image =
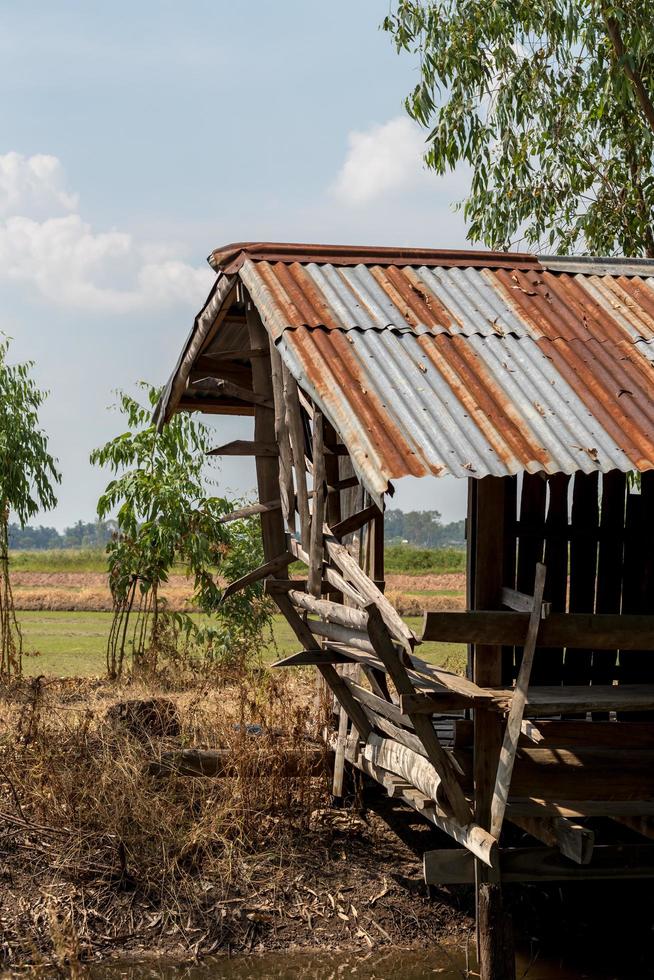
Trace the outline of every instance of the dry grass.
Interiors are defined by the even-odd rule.
[[[98,682],[35,679],[6,686],[0,693],[0,879],[4,879],[0,908],[3,941],[0,958],[7,965],[77,962],[121,945],[178,944],[193,953],[244,941],[253,921],[244,910],[252,897],[265,892],[268,904],[290,868],[303,861],[312,817],[326,797],[326,779],[310,776],[320,715],[304,681],[255,672],[172,693],[133,683],[121,688]],[[147,764],[167,750],[192,745],[227,750],[231,778],[150,777]],[[111,717],[107,710],[123,700],[163,695],[174,702],[179,723],[177,735],[163,735],[158,725],[137,729]],[[289,747],[300,757],[299,777],[290,779],[282,775]],[[261,724],[265,734],[249,734],[245,725]]]

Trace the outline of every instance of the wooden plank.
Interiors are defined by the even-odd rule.
[[[368,618],[365,612],[325,599],[320,599],[300,591],[290,590],[287,594],[295,606],[320,617],[327,622],[336,624],[353,629],[362,634],[361,638],[367,638],[367,624]]]
[[[627,615],[601,614],[572,614],[552,613],[541,625],[539,643],[544,647],[564,646],[569,648],[593,646],[597,649],[654,650],[654,615],[638,614]],[[518,644],[524,638],[528,622],[528,614],[516,612],[479,610],[470,612],[426,612],[421,640],[429,641]]]
[[[320,672],[336,697],[347,713],[364,741],[373,730],[363,710],[333,666],[329,664],[322,664],[317,667]],[[272,597],[291,626],[300,642],[308,650],[322,650],[314,638],[309,628],[299,615],[286,595],[282,594],[277,594]]]
[[[403,643],[408,653],[416,641],[416,637],[395,609],[360,567],[344,546],[333,535],[326,525],[324,539],[328,555],[341,572],[345,579],[351,582],[357,590],[367,601],[377,606],[384,622],[394,636]]]
[[[540,734],[542,747],[563,748],[588,747],[609,747],[626,749],[635,748],[654,748],[654,726],[644,723],[625,720],[617,721],[561,721],[538,719],[537,729]],[[453,726],[453,746],[458,747],[470,746],[473,742],[473,722],[467,719],[455,719]],[[525,735],[519,744],[527,744]]]
[[[271,343],[270,347],[271,367],[271,381],[274,395],[275,427],[275,433],[279,454],[279,483],[281,507],[284,519],[290,532],[294,533],[296,529],[295,495],[293,479],[293,463],[289,432],[286,420],[286,407],[284,402],[283,371],[281,357],[275,345]]]
[[[645,613],[654,609],[654,473],[642,473],[640,480],[640,494],[627,493],[622,599],[622,608],[625,613]],[[620,646],[619,665],[619,683],[654,683],[654,665],[652,661],[653,643],[643,642],[633,652],[625,653],[626,647]],[[642,714],[643,721],[648,718],[648,714]]]
[[[502,485],[503,497],[503,523],[502,527],[503,547],[501,570],[502,584],[508,588],[515,588],[517,571],[517,540],[515,528],[517,521],[517,499],[518,477],[504,477]],[[515,675],[514,665],[515,661],[515,648],[509,645],[502,645],[502,672],[500,683],[510,685]],[[468,607],[476,608],[472,601]]]
[[[233,511],[219,519],[218,524],[224,524],[243,519],[260,514],[280,510],[280,500],[274,500],[264,503],[255,503]]]
[[[334,526],[331,526],[331,531],[334,536],[339,539],[361,528],[365,525],[379,516],[380,512],[377,504],[372,504],[362,510],[344,519]],[[373,572],[373,577],[376,577]]]
[[[575,818],[586,817],[647,816],[654,817],[654,800],[637,800],[633,799],[613,800],[579,800],[551,799],[545,800],[533,797],[518,798],[512,797],[509,803],[509,809],[513,812],[529,815],[546,813]]]
[[[589,828],[585,827],[562,816],[551,817],[541,816],[526,816],[518,814],[509,810],[506,817],[516,826],[549,847],[555,847],[567,858],[579,865],[587,865],[591,861],[595,840],[595,833]]]
[[[321,592],[323,557],[324,552],[323,539],[323,529],[325,514],[326,477],[323,420],[322,412],[316,408],[313,419],[313,487],[314,491],[311,523],[309,552],[310,562],[308,576],[308,583],[309,591],[315,596],[320,596]]]
[[[224,395],[254,405],[260,405],[272,410],[274,406],[273,401],[263,395],[227,380],[208,377],[193,382],[189,390],[199,393],[208,393],[220,396]]]
[[[570,566],[569,611],[573,613],[592,613],[594,609],[597,557],[597,542],[587,534],[573,539],[570,544]],[[589,532],[596,532],[598,525],[598,472],[587,474],[578,471],[574,476],[571,521],[573,526]],[[592,642],[585,647],[568,648],[565,653],[563,679],[565,685],[579,685],[591,682]]]
[[[499,864],[503,882],[591,880],[614,879],[648,879],[654,877],[654,847],[650,845],[601,845],[594,848],[592,863],[586,866],[580,866],[563,857],[557,849],[535,848],[508,848],[499,850]],[[423,870],[426,883],[431,885],[454,884],[472,884],[474,880],[474,858],[466,849],[449,849],[445,850],[426,851],[423,858]]]
[[[269,575],[273,575],[287,566],[294,561],[294,557],[290,552],[286,552],[279,555],[243,576],[237,580],[229,584],[224,590],[221,597],[221,603],[225,602],[229,597],[244,588],[257,582]]]
[[[502,604],[511,610],[530,613],[533,605],[533,596],[522,593],[510,588],[503,587],[501,591],[501,600]],[[550,603],[542,602],[542,618],[546,619],[550,612]]]
[[[306,666],[316,666],[324,664],[332,664],[351,663],[351,658],[333,649],[326,649],[324,650],[307,650],[301,651],[283,658],[271,664],[271,668]]]
[[[598,711],[613,711],[635,713],[654,710],[654,685],[639,685],[632,685],[560,687],[531,687],[527,696],[524,714],[528,717],[543,717],[562,714]],[[453,692],[424,692],[401,695],[400,702],[405,713],[418,714],[432,714],[447,710],[484,706],[504,714],[510,710],[513,693],[512,689],[484,688],[475,697]],[[580,719],[580,724],[587,723]]]
[[[250,360],[256,357],[268,357],[269,353],[268,345],[257,348],[244,348],[227,350],[207,351],[203,351],[202,358],[218,364],[222,361],[230,362],[236,360]]]
[[[543,561],[544,549],[545,514],[547,493],[547,481],[543,473],[528,474],[524,472],[522,484],[520,504],[520,523],[533,527],[536,532],[526,537],[521,535],[518,540],[516,587],[518,591],[533,595],[536,564]],[[514,676],[517,676],[522,656],[521,644],[526,634],[526,630],[516,645],[515,656]],[[484,608],[493,608],[487,604]]]
[[[460,786],[450,760],[440,743],[430,721],[425,717],[418,715],[414,717],[409,713],[415,732],[422,741],[430,761],[441,779],[444,791],[457,821],[463,825],[471,821],[471,813]],[[373,602],[365,608],[368,615],[368,634],[377,655],[384,664],[399,694],[413,692],[414,688],[393,644],[392,639],[377,605]]]
[[[298,508],[300,523],[302,545],[307,550],[310,545],[310,518],[305,463],[305,435],[300,406],[297,383],[285,364],[282,364],[284,399],[286,410],[286,417],[294,466]]]
[[[207,455],[214,456],[254,456],[258,458],[274,457],[278,457],[278,448],[276,443],[271,441],[269,442],[253,440],[236,440],[208,451]]]
[[[438,806],[432,807],[418,807],[413,792],[401,793],[402,800],[417,811],[425,818],[465,847],[481,861],[490,867],[496,862],[497,848],[497,842],[493,840],[487,832],[474,823],[470,823],[463,826],[445,813]],[[361,751],[347,751],[348,761],[383,785],[388,772],[365,759]],[[334,748],[335,738],[330,739],[330,747]]]
[[[564,613],[567,608],[568,576],[568,543],[566,538],[560,534],[561,528],[567,528],[568,518],[568,492],[570,477],[566,474],[559,473],[548,477],[549,498],[545,526],[545,564],[548,570],[545,592],[545,598],[549,604],[549,613]],[[541,644],[535,655],[531,679],[531,686],[560,684],[562,680],[564,651],[562,646],[548,648]]]
[[[417,789],[429,799],[433,800],[441,809],[447,810],[448,802],[441,780],[434,767],[425,756],[390,738],[372,733],[368,738],[363,749],[364,756],[368,761],[389,771],[401,778]]]
[[[512,698],[500,755],[491,805],[491,815],[490,834],[499,839],[501,831],[521,729],[527,697],[532,667],[542,615],[542,605],[546,575],[546,567],[539,563],[536,567],[534,596],[523,654],[515,689]]]
[[[625,815],[613,816],[612,819],[616,822],[626,827],[630,830],[643,836],[649,839],[654,839],[654,820],[651,815],[640,815]]]
[[[619,613],[621,605],[624,535],[627,475],[616,470],[602,475],[602,491],[600,525],[601,533],[599,542],[597,584],[595,609],[597,613]],[[593,648],[592,683],[602,685],[611,684],[617,677],[617,649],[600,650]],[[598,714],[593,717],[607,717]]]
[[[394,703],[381,698],[349,678],[344,678],[346,684],[357,699],[361,702],[364,707],[386,718],[396,726],[396,732],[401,726],[413,728],[410,717],[403,714],[399,706]],[[410,746],[416,751],[421,751],[425,755],[425,748],[416,737],[416,744],[412,742]],[[418,749],[417,744],[422,748]]]

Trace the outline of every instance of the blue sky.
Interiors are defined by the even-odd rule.
[[[0,0],[0,134],[0,328],[14,338],[13,357],[35,359],[37,380],[51,393],[42,417],[64,474],[57,510],[41,518],[60,527],[79,518],[90,519],[107,476],[88,466],[88,451],[115,433],[120,421],[108,410],[114,390],[144,378],[161,384],[167,376],[213,279],[204,257],[219,244],[248,239],[452,247],[466,245],[463,220],[450,206],[466,193],[464,174],[441,178],[425,172],[421,162],[422,135],[405,114],[402,101],[416,79],[416,63],[398,54],[379,27],[389,0],[319,3],[295,0],[235,2],[195,0],[97,3]],[[402,507],[437,507],[450,520],[463,514],[465,489],[451,481],[401,482],[396,500]],[[242,494],[254,486],[254,472],[246,460],[223,464],[222,490]],[[249,420],[218,421],[220,441],[248,435]]]

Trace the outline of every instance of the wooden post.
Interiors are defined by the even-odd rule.
[[[511,534],[511,529],[506,527],[506,496],[509,490],[508,479],[489,476],[474,482],[469,495],[468,529],[469,569],[468,604],[470,609],[491,609],[500,607],[506,549],[505,531]],[[511,925],[505,913],[499,872],[476,860],[475,869],[478,956],[481,980],[515,980],[515,966]],[[475,823],[489,831],[491,824],[491,806],[502,741],[502,724],[500,716],[485,708],[479,707],[474,710],[474,759]],[[502,682],[502,647],[476,644],[472,651],[473,681],[480,686],[500,686]]]

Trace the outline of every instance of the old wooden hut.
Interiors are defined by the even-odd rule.
[[[215,453],[255,456],[260,512],[266,563],[244,581],[260,579],[297,634],[299,651],[284,664],[314,664],[333,693],[339,714],[332,737],[337,793],[344,760],[366,772],[457,842],[424,855],[427,882],[476,882],[482,977],[511,976],[501,915],[501,881],[654,875],[654,540],[654,262],[617,259],[564,259],[523,254],[243,243],[219,249],[209,259],[218,276],[156,410],[160,425],[180,410],[253,416],[252,440],[217,447]],[[467,612],[427,613],[421,638],[413,634],[384,594],[383,509],[394,478],[447,474],[460,478],[468,503]],[[465,678],[427,664],[418,654],[424,639],[468,643],[470,668]],[[529,834],[534,846],[511,847],[510,825]],[[593,818],[607,818],[616,835],[596,839]],[[289,578],[288,565],[297,558],[308,566],[307,578]]]

